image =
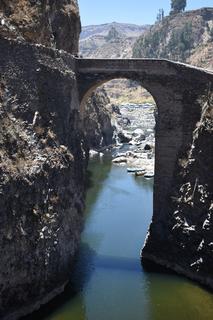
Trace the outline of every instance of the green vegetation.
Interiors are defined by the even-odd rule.
[[[178,13],[184,11],[186,7],[186,0],[171,0],[171,14]]]
[[[119,39],[120,37],[119,33],[114,26],[112,26],[108,33],[108,35],[104,38],[108,41],[111,41]]]
[[[135,44],[133,50],[133,57],[162,58],[168,58],[172,60],[178,60],[185,61],[188,56],[189,56],[194,43],[192,25],[191,23],[187,23],[181,27],[173,29],[171,33],[170,37],[164,46],[161,44],[164,43],[167,36],[167,31],[168,33],[166,22],[164,28],[158,29],[151,29],[149,33],[139,39]]]
[[[164,17],[164,9],[159,9],[156,19],[156,22],[160,22],[163,21]]]
[[[212,27],[209,32],[210,34],[211,39],[213,42],[213,27]]]
[[[180,29],[174,30],[171,35],[170,41],[169,41],[168,45],[168,49],[171,54],[172,59],[185,61],[186,59],[190,54],[190,52],[193,46],[192,26],[192,24],[191,23],[187,23]]]

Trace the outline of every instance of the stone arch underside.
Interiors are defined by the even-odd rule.
[[[156,123],[155,144],[155,168],[154,191],[154,200],[153,217],[149,232],[142,255],[147,258],[168,266],[192,277],[196,278],[196,275],[188,273],[181,269],[181,266],[175,267],[173,261],[168,261],[171,254],[171,250],[175,252],[175,247],[179,240],[171,237],[171,220],[174,213],[173,199],[176,195],[177,191],[177,186],[182,178],[180,165],[181,159],[186,158],[192,145],[193,139],[193,133],[202,117],[202,113],[209,95],[213,90],[213,73],[208,71],[187,65],[166,60],[139,59],[129,59],[125,60],[117,59],[77,59],[78,88],[80,103],[84,103],[90,93],[96,88],[105,82],[113,79],[124,78],[135,80],[145,88],[154,97],[158,110],[158,117]]]

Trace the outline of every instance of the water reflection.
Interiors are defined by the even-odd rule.
[[[147,179],[142,176],[138,176],[132,175],[133,180],[134,178],[135,183],[147,190],[147,191],[152,192],[153,190],[154,179],[153,178]]]
[[[90,160],[89,166],[87,172],[87,180],[86,178],[87,184],[86,206],[85,215],[86,215],[92,212],[92,206],[95,204],[96,200],[104,185],[104,182],[107,178],[111,168],[112,162],[111,164],[110,158],[111,157],[107,156],[102,159],[101,159],[97,156]],[[100,164],[102,169],[101,171],[100,169]],[[99,165],[96,164],[98,163]]]
[[[150,315],[150,319],[155,320],[162,320],[169,319],[180,320],[178,319],[189,320],[193,319],[200,320],[209,320],[213,319],[213,302],[212,295],[207,291],[200,287],[196,284],[184,278],[176,276],[166,276],[159,273],[150,275],[150,281],[148,293],[149,295]]]

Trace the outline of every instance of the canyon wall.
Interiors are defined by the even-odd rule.
[[[78,244],[82,227],[82,215],[84,204],[84,182],[86,162],[86,150],[79,120],[79,106],[76,85],[75,62],[73,57],[64,51],[59,51],[54,48],[63,49],[75,54],[78,47],[78,39],[80,26],[77,1],[7,1],[0,1],[0,193],[0,244],[1,250],[0,273],[0,319],[15,319],[36,309],[62,291],[70,276],[70,271]]]
[[[90,149],[99,150],[114,143],[114,139],[113,136],[115,129],[111,123],[112,113],[112,108],[110,104],[110,100],[106,92],[103,88],[101,88],[92,93],[88,100],[83,106],[81,110],[81,116],[83,124],[83,129],[87,145]]]
[[[61,49],[73,54],[77,54],[78,52],[79,35],[81,28],[78,5],[77,0],[44,0],[40,1],[30,0],[1,0],[0,5],[0,24],[1,36],[13,39],[17,39],[24,42],[25,41],[32,43],[39,43],[46,46],[54,48]]]

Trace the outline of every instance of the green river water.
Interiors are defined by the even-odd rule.
[[[58,320],[195,320],[213,320],[213,295],[205,289],[183,277],[163,272],[155,271],[150,272],[144,270],[140,262],[140,251],[144,242],[152,214],[153,180],[147,180],[142,177],[135,178],[134,175],[127,174],[126,167],[112,166],[109,159],[105,158],[101,160],[91,160],[89,167],[89,178],[90,182],[87,194],[86,207],[86,222],[82,237],[82,243],[72,282],[64,294],[38,312],[25,319]]]

